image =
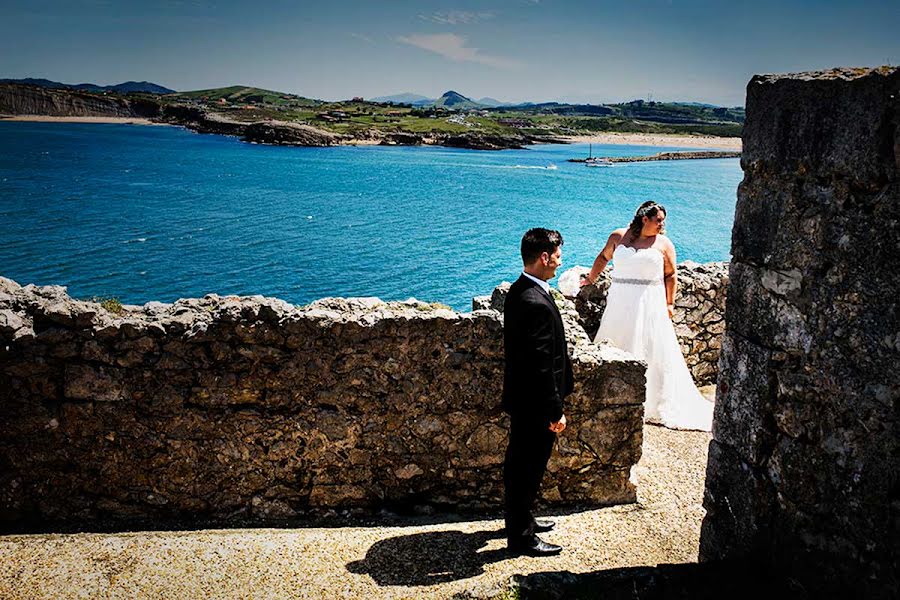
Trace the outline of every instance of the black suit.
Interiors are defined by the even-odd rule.
[[[556,435],[548,428],[563,416],[563,399],[573,390],[573,378],[562,319],[554,301],[536,282],[523,275],[509,288],[504,307],[504,335],[505,369],[502,405],[511,418],[510,435],[504,464],[505,512],[507,535],[511,543],[531,543],[534,539],[534,519],[531,511],[541,483]]]

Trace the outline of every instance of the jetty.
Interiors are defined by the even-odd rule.
[[[740,158],[741,153],[734,151],[687,151],[683,152],[663,152],[648,156],[641,156],[577,158],[568,159],[568,162],[579,163],[586,163],[592,160],[603,160],[612,163],[640,162],[653,161],[680,160],[706,159],[721,158]]]

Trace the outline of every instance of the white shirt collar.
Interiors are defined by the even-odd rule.
[[[550,285],[545,281],[537,278],[525,272],[522,274],[535,282],[549,295],[550,293]]]

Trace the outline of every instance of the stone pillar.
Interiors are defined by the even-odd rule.
[[[713,440],[710,445],[700,559],[755,561],[788,575],[814,597],[826,595],[896,597],[900,574],[900,433],[898,429],[900,332],[900,69],[880,68],[754,77],[748,85],[742,166],[746,174],[738,192],[726,313],[726,331],[721,354]]]

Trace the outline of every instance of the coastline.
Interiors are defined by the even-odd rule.
[[[36,115],[0,115],[0,122],[7,121],[30,122],[50,122],[73,123],[123,124],[146,125],[166,125],[163,123],[155,122],[145,118],[129,117],[85,116],[58,116]]]
[[[737,151],[742,151],[742,138],[729,138],[710,136],[694,136],[688,135],[607,132],[588,135],[560,136],[555,140],[537,143],[600,144],[698,148]],[[166,123],[137,117],[20,115],[0,114],[0,121],[63,123],[124,124],[158,126],[172,125],[176,123]],[[347,138],[338,140],[335,145],[348,146],[367,146],[378,145],[383,142],[383,138]],[[420,145],[442,145],[428,142]]]
[[[570,143],[586,144],[588,143],[599,144],[689,147],[741,151],[742,147],[742,138],[729,138],[709,136],[697,136],[669,134],[623,133],[610,132],[591,135],[563,136]]]

